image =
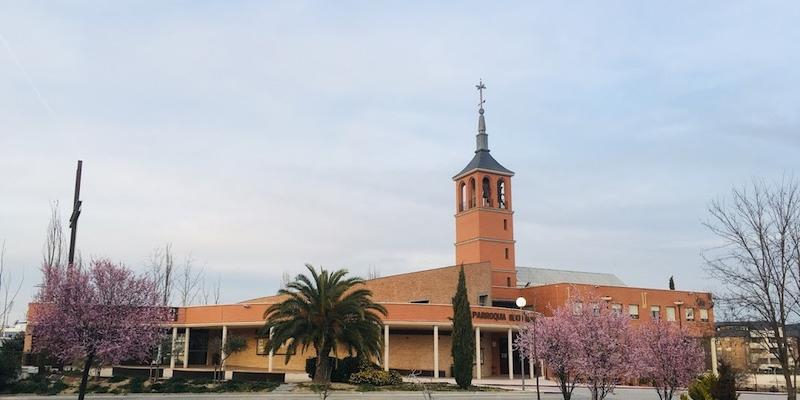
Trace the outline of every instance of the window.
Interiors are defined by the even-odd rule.
[[[413,300],[409,303],[420,304],[428,304],[429,302],[429,300],[427,299],[420,299],[416,300]]]
[[[503,179],[499,179],[497,182],[497,195],[498,207],[501,208],[506,208],[505,189],[505,184]]]
[[[468,208],[467,207],[467,201],[468,197],[467,188],[466,184],[462,181],[460,185],[460,194],[459,211],[463,211]]]
[[[611,309],[614,314],[617,315],[622,315],[622,304],[615,303],[611,305]]]
[[[506,230],[507,230],[507,219],[504,219],[503,222],[503,229]]]
[[[707,322],[709,321],[708,310],[706,309],[700,309],[699,311],[700,317],[700,321],[703,322]]]
[[[478,302],[480,306],[487,306],[488,302],[488,295],[479,295],[478,298]]]
[[[476,206],[476,185],[475,180],[474,178],[470,178],[470,185],[469,189],[470,195],[470,201],[469,208],[472,208]]]
[[[666,307],[665,312],[666,310],[666,320],[671,322],[675,322],[676,320],[676,311],[675,307]]]
[[[686,308],[685,311],[685,319],[688,321],[694,321],[694,309],[692,308]]]
[[[507,277],[507,287],[511,287],[511,278],[509,277]]]
[[[659,320],[660,318],[660,306],[651,306],[650,310],[651,314],[651,318],[654,320]]]
[[[482,181],[482,206],[487,207],[491,207],[492,205],[491,190],[491,186],[489,177],[485,176]]]
[[[509,248],[505,248],[505,259],[509,259]]]
[[[639,319],[639,306],[635,304],[630,304],[629,307],[629,315],[631,319]]]
[[[592,313],[594,316],[599,316],[600,314],[600,307],[599,303],[591,303],[591,307]]]
[[[576,315],[582,315],[583,305],[581,302],[577,302],[573,304],[573,314]]]

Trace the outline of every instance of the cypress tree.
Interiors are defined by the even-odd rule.
[[[471,386],[472,378],[472,372],[476,346],[471,318],[471,313],[466,286],[464,270],[462,264],[459,274],[457,290],[452,300],[453,308],[453,322],[452,343],[451,352],[453,360],[453,372],[457,385],[463,389],[467,389]]]
[[[669,281],[669,289],[671,290],[675,290],[675,285],[674,281],[673,276],[670,276]]]

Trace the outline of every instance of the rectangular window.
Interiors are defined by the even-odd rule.
[[[617,315],[622,315],[622,304],[615,303],[611,305],[611,309],[614,314]]]
[[[676,308],[674,307],[666,307],[665,312],[666,310],[666,317],[667,321],[671,322],[675,322],[676,320]]]
[[[659,320],[660,318],[660,306],[651,306],[650,310],[651,314],[651,318],[654,320]]]
[[[582,315],[583,305],[581,302],[577,302],[573,304],[573,314],[576,315]]]
[[[509,259],[509,249],[507,248],[505,248],[505,259]]]
[[[591,303],[591,307],[593,315],[598,316],[600,315],[600,305],[597,303]]]
[[[429,300],[427,299],[420,299],[416,300],[413,300],[409,303],[422,304],[428,304],[429,302]]]
[[[629,307],[629,315],[631,319],[639,319],[639,306],[635,304],[630,304]]]
[[[694,309],[692,308],[686,308],[685,311],[685,319],[688,321],[694,321]]]
[[[479,299],[478,297],[480,307],[481,306],[487,306],[488,302],[488,295],[479,295]]]
[[[706,309],[700,309],[699,311],[700,317],[700,321],[703,322],[707,322],[709,321],[708,310]]]
[[[509,277],[507,277],[507,287],[511,287],[512,286],[511,282],[511,278]]]
[[[507,219],[504,219],[503,222],[503,229],[506,230],[507,230]]]

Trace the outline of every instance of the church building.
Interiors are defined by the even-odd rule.
[[[713,361],[715,346],[710,345],[715,330],[711,293],[629,287],[612,273],[593,273],[519,266],[516,261],[514,230],[513,172],[501,164],[490,151],[481,92],[475,151],[466,166],[453,176],[455,223],[454,264],[368,280],[365,286],[373,292],[373,299],[389,310],[384,322],[382,367],[402,372],[419,371],[431,377],[451,377],[452,298],[455,292],[460,268],[464,268],[476,341],[474,377],[478,379],[492,377],[510,379],[523,373],[530,375],[534,368],[534,360],[521,361],[512,348],[512,341],[521,322],[535,313],[547,315],[554,308],[565,303],[574,291],[589,291],[632,319],[634,324],[654,319],[662,319],[688,328],[692,335],[703,338],[708,356]],[[247,338],[248,348],[225,359],[228,378],[241,374],[289,373],[304,372],[306,359],[313,356],[311,348],[307,354],[295,354],[288,363],[280,352],[272,353],[265,350],[266,338],[260,337],[258,331],[263,326],[265,310],[280,299],[276,296],[266,296],[234,304],[178,307],[171,327],[173,346],[180,349],[164,366],[164,376],[193,376],[213,369],[213,359],[219,359],[219,351],[208,344],[235,334]],[[527,304],[523,310],[517,308],[515,300],[524,297]]]

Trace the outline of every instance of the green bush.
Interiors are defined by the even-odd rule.
[[[275,389],[279,384],[274,382],[258,381],[236,381],[231,380],[220,383],[216,388],[216,392],[256,392]]]
[[[52,384],[48,390],[47,393],[49,395],[56,395],[58,394],[69,387],[69,386],[60,380],[59,380],[52,382]]]
[[[330,378],[331,382],[348,383],[350,380],[351,375],[357,372],[369,369],[379,369],[379,366],[362,357],[347,357],[343,359],[330,358],[331,368],[331,374]],[[313,378],[316,368],[316,358],[307,358],[305,370],[313,380]]]
[[[6,384],[16,380],[20,371],[21,357],[23,345],[23,335],[16,335],[15,337],[4,342],[2,346],[0,346],[0,388],[5,387]]]
[[[368,370],[360,371],[351,375],[350,379],[350,383],[360,385],[386,386],[391,385],[396,385],[402,383],[402,377],[397,371],[388,371],[373,369]]]
[[[12,392],[17,393],[35,393],[44,394],[48,391],[49,383],[45,381],[41,380],[22,380],[14,384]]]
[[[730,364],[723,360],[718,367],[718,377],[715,382],[711,387],[710,393],[715,400],[735,400],[739,397],[736,392],[736,373]]]
[[[103,386],[95,385],[91,392],[96,393],[106,393],[110,390],[109,389],[107,386]]]
[[[125,376],[121,376],[117,375],[118,376],[113,376],[107,380],[111,383],[117,383],[122,382],[128,379],[129,378]]]
[[[188,391],[188,385],[186,379],[182,378],[171,378],[166,380],[161,383],[160,392],[163,393],[184,393]]]
[[[144,392],[144,383],[145,379],[141,377],[132,377],[127,385],[127,387],[128,391],[132,393],[140,393]]]
[[[717,380],[716,376],[712,374],[705,374],[694,380],[688,387],[688,394],[682,394],[680,398],[683,400],[715,400],[711,393],[712,387],[716,384]]]

